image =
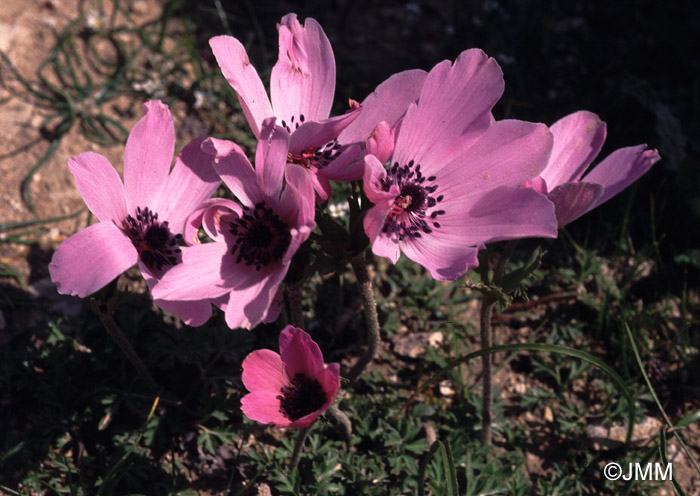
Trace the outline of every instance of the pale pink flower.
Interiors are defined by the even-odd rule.
[[[331,193],[329,180],[347,181],[361,179],[363,169],[361,159],[366,143],[381,120],[393,126],[405,112],[409,103],[416,100],[425,77],[424,71],[406,71],[393,76],[383,83],[360,105],[353,103],[349,112],[340,116],[329,118],[335,91],[335,61],[331,46],[320,25],[312,18],[306,19],[303,26],[294,14],[285,15],[278,26],[279,38],[279,58],[271,73],[270,100],[257,72],[250,63],[244,47],[237,39],[229,36],[218,36],[210,39],[210,45],[224,76],[237,93],[244,113],[255,136],[259,137],[262,122],[271,116],[291,134],[288,161],[303,166],[310,176],[320,200],[325,201]]]
[[[200,222],[215,241],[183,249],[183,263],[170,270],[153,288],[153,297],[185,301],[210,299],[225,311],[226,321],[231,328],[240,327],[251,328],[261,322],[273,320],[279,311],[278,298],[280,285],[286,274],[293,256],[314,228],[314,198],[313,187],[307,175],[300,166],[286,163],[290,135],[270,118],[263,125],[256,152],[254,169],[241,148],[232,142],[210,138],[204,142],[203,149],[216,157],[214,163],[215,170],[240,203],[217,199],[211,200],[193,215],[189,222],[195,226]],[[189,241],[194,235],[194,230],[190,224],[186,233]]]
[[[137,262],[150,288],[164,273],[181,262],[182,234],[187,216],[218,187],[220,180],[211,165],[212,157],[200,150],[202,139],[196,140],[187,145],[176,159],[171,171],[175,142],[174,124],[168,107],[159,101],[150,101],[143,105],[145,115],[133,128],[128,138],[124,154],[124,183],[106,158],[94,152],[87,152],[69,159],[68,167],[75,178],[77,188],[91,211],[99,221],[65,240],[55,253],[49,266],[49,272],[60,293],[85,297],[99,290]],[[165,310],[174,313],[191,325],[202,325],[212,313],[208,301],[180,301],[156,299],[156,303]]]
[[[326,365],[319,347],[305,331],[289,325],[281,333],[279,339],[280,355],[270,350],[257,350],[248,355],[243,362],[242,382],[250,392],[241,399],[241,407],[244,414],[252,420],[278,427],[304,428],[312,424],[332,403],[339,389],[339,365],[335,363]]]
[[[396,263],[401,252],[430,271],[433,278],[451,281],[478,264],[477,252],[486,243],[501,240],[535,236],[556,237],[556,221],[551,202],[533,191],[518,187],[523,181],[536,176],[544,169],[552,146],[552,137],[545,125],[511,120],[494,122],[490,111],[503,92],[504,83],[498,63],[476,48],[462,53],[453,64],[446,60],[434,67],[427,76],[417,105],[411,104],[397,134],[391,162],[388,170],[372,155],[365,156],[364,192],[375,205],[366,214],[364,226],[375,253]]]
[[[586,111],[579,111],[562,118],[550,127],[554,140],[553,150],[545,170],[536,178],[526,182],[524,186],[529,187],[545,195],[554,203],[559,227],[562,227],[612,198],[648,171],[661,158],[656,150],[647,150],[645,144],[618,149],[593,168],[584,177],[584,173],[599,153],[606,138],[606,125],[596,114]]]

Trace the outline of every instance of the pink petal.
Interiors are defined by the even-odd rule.
[[[422,89],[418,105],[411,104],[402,123],[401,131],[398,135],[394,160],[404,164],[411,160],[421,164],[444,163],[463,150],[490,124],[490,111],[502,94],[504,87],[502,72],[496,61],[477,49],[472,49],[461,53],[453,64],[448,61],[441,62],[429,72]]]
[[[290,130],[294,131],[294,125],[301,124],[299,116],[303,115],[306,122],[325,119],[329,116],[335,91],[335,61],[331,46],[320,25],[313,18],[307,18],[303,27],[298,21],[295,14],[287,14],[278,26],[279,36],[279,58],[271,72],[270,93],[274,114],[290,126]]]
[[[376,157],[372,155],[368,155],[364,157],[364,170],[363,189],[368,199],[376,205],[381,205],[384,207],[386,202],[393,202],[395,198],[400,192],[397,186],[392,186],[389,191],[385,191],[381,182],[387,175],[386,170]]]
[[[660,156],[656,150],[646,150],[646,144],[618,149],[607,157],[583,178],[585,182],[601,184],[605,187],[605,191],[592,208],[599,206],[620,192],[647,172],[654,164],[660,160]]]
[[[536,177],[546,165],[552,145],[552,137],[546,125],[514,120],[503,120],[495,123],[465,152],[456,157],[437,174],[438,191],[444,194],[453,189],[463,195],[479,193],[505,185],[510,186],[518,186],[527,180]],[[433,168],[427,164],[423,168],[424,174],[433,173]]]
[[[247,390],[251,392],[262,391],[274,392],[281,395],[281,389],[289,384],[289,380],[285,372],[284,366],[279,354],[271,350],[264,349],[252,352],[245,358],[242,364],[242,381]]]
[[[287,372],[288,377],[293,378],[297,373],[301,373],[312,379],[317,379],[325,368],[322,353],[316,342],[304,330],[288,325],[281,333],[279,338],[280,354],[283,363]]]
[[[287,427],[292,428],[302,429],[310,426],[319,416],[325,409],[320,409],[310,413],[305,416],[300,418],[295,421],[291,422]]]
[[[245,395],[241,400],[241,410],[249,419],[266,424],[273,424],[277,427],[284,427],[289,426],[291,422],[280,412],[281,404],[279,398],[279,392],[257,391]]]
[[[380,122],[385,121],[391,129],[407,111],[409,104],[417,101],[427,75],[424,70],[408,70],[393,75],[383,82],[361,104],[362,111],[358,118],[342,131],[338,137],[339,142],[343,144],[366,141]]]
[[[193,245],[200,244],[198,233],[199,229],[203,228],[207,235],[215,241],[225,242],[225,237],[224,232],[228,229],[226,225],[222,226],[222,217],[226,216],[232,213],[236,215],[240,215],[242,211],[239,205],[231,200],[220,198],[213,198],[203,201],[188,217],[185,223],[184,236],[185,242],[189,245]]]
[[[206,323],[212,315],[212,308],[209,300],[183,301],[177,301],[155,300],[156,305],[167,312],[175,315],[184,323],[189,326],[198,327]]]
[[[278,198],[282,188],[283,180],[289,147],[289,134],[283,128],[274,125],[275,120],[272,118],[264,121],[257,147],[255,159],[257,183],[265,196],[269,198]]]
[[[603,194],[605,189],[602,185],[582,182],[572,182],[562,184],[553,189],[547,196],[550,201],[555,205],[557,221],[560,228],[571,222],[591,209],[596,202]]]
[[[388,122],[382,120],[376,127],[366,141],[366,148],[367,154],[375,156],[378,160],[382,164],[388,161],[393,154],[394,148],[394,137]]]
[[[328,143],[334,139],[361,114],[362,109],[356,109],[335,117],[323,120],[313,121],[308,121],[297,129],[291,135],[289,149],[291,153],[298,154],[305,150],[317,148]]]
[[[340,368],[338,363],[333,363],[326,365],[325,369],[317,378],[323,389],[326,393],[327,399],[322,408],[323,412],[332,404],[340,387]]]
[[[214,158],[200,149],[204,138],[197,138],[184,147],[176,159],[172,170],[165,183],[157,206],[155,208],[162,218],[168,221],[172,232],[183,233],[186,218],[200,203],[211,196],[221,182],[212,165]]]
[[[238,40],[230,36],[218,36],[210,39],[209,43],[224,76],[238,95],[241,107],[254,134],[258,138],[263,120],[274,115],[267,94],[255,68],[251,65],[244,47]]]
[[[545,180],[540,176],[527,180],[520,187],[528,188],[532,189],[541,194],[547,195],[548,191],[548,186]]]
[[[54,254],[49,265],[49,270],[52,281],[56,284],[59,293],[75,295],[84,298],[100,289],[137,262],[138,254],[132,243],[126,235],[111,222],[100,222],[78,232],[65,240]]]
[[[400,257],[401,250],[398,241],[393,240],[389,235],[380,232],[384,224],[384,220],[382,220],[380,225],[376,220],[381,216],[378,216],[374,219],[368,220],[369,214],[364,221],[365,232],[369,235],[370,232],[376,232],[378,233],[371,243],[372,250],[374,254],[388,259],[395,265]],[[386,219],[386,215],[384,215],[384,219]]]
[[[434,279],[443,281],[454,280],[460,277],[470,269],[478,265],[478,249],[474,246],[469,246],[468,242],[459,243],[455,242],[448,243],[443,240],[439,240],[434,236],[425,235],[420,238],[408,238],[401,242],[401,249],[408,258],[426,268]]]
[[[323,178],[338,181],[352,181],[362,179],[364,169],[362,152],[364,147],[359,144],[345,145],[341,150],[341,154],[316,173]]]
[[[208,321],[212,313],[210,300],[182,301],[154,300],[155,303],[164,311],[175,315],[184,323],[190,326],[197,327],[202,325]],[[147,283],[150,291],[159,280],[144,263],[139,260],[138,264],[142,274]]]
[[[229,292],[235,285],[247,280],[246,272],[241,264],[235,264],[232,256],[228,256],[229,248],[225,243],[214,242],[183,248],[182,253],[182,262],[169,269],[156,284],[151,291],[154,299],[190,301],[215,298]]]
[[[274,310],[270,309],[282,278],[286,272],[287,267],[284,268],[284,273],[269,273],[262,275],[253,268],[240,264],[242,269],[249,271],[247,282],[243,280],[230,294],[229,300],[225,310],[225,319],[227,324],[231,329],[240,328],[251,329],[267,319]]]
[[[441,228],[434,231],[435,236],[439,236],[441,232],[458,232],[463,238],[465,243],[476,245],[503,240],[533,237],[549,237],[553,238],[557,236],[557,223],[553,204],[544,196],[530,189],[504,186],[484,194],[480,197],[473,197],[468,200],[445,207],[446,214],[440,217]]]
[[[128,137],[124,153],[124,186],[126,195],[127,211],[134,212],[137,207],[152,207],[156,202],[168,175],[174,154],[175,136],[174,124],[168,107],[158,100],[144,103],[143,107],[145,114],[136,124]]]
[[[285,170],[286,187],[281,196],[279,206],[280,215],[290,226],[297,227],[305,226],[312,230],[315,225],[314,221],[315,213],[315,208],[314,191],[310,174],[302,167],[296,164],[287,164]]]
[[[281,312],[284,305],[284,294],[281,287],[278,287],[275,293],[269,306],[266,314],[262,321],[264,323],[271,323],[277,320]]]
[[[202,148],[205,152],[217,155],[213,166],[218,175],[238,200],[245,205],[252,206],[264,199],[260,189],[257,185],[257,178],[253,167],[240,147],[229,141],[209,138],[202,144]]]
[[[586,169],[598,154],[606,138],[606,126],[597,115],[586,111],[579,111],[565,117],[553,124],[550,128],[554,138],[554,143],[549,163],[541,175],[546,181],[550,188],[554,188],[562,183],[578,181]]]
[[[102,222],[110,222],[120,223],[126,218],[126,206],[123,185],[118,173],[107,159],[101,155],[94,152],[85,152],[68,160],[68,169],[74,176],[76,186],[91,212]]]

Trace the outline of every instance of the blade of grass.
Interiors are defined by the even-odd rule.
[[[662,428],[659,432],[659,442],[658,444],[660,457],[664,465],[668,466],[669,462],[667,454],[667,444],[666,429]],[[671,478],[671,483],[675,493],[679,496],[686,496],[685,492],[676,479]]]
[[[599,359],[585,352],[571,348],[552,344],[534,343],[522,343],[520,344],[499,345],[475,351],[463,357],[454,360],[449,363],[420,386],[416,392],[421,392],[441,378],[450,370],[475,358],[489,354],[512,351],[519,352],[523,351],[556,353],[577,358],[588,362],[597,367],[614,381],[620,389],[628,403],[628,426],[625,443],[625,450],[629,447],[632,436],[636,411],[635,402],[624,381],[612,368]]]
[[[700,467],[681,438],[662,405],[659,400],[645,370],[637,347],[633,336],[629,326],[625,323],[625,328],[631,344],[637,363],[650,392],[655,402],[668,426],[672,429],[671,432],[678,442],[686,455],[691,462],[698,473],[700,474]],[[699,412],[696,412],[690,415],[691,418]]]

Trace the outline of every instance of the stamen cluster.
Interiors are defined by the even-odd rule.
[[[311,413],[320,409],[326,402],[328,398],[322,386],[317,379],[308,377],[307,375],[297,372],[291,381],[290,385],[281,388],[281,395],[276,396],[280,401],[280,411],[288,420],[295,421]]]
[[[162,270],[164,266],[172,266],[179,262],[178,256],[181,252],[180,245],[185,244],[181,234],[173,234],[170,230],[168,221],[158,222],[158,214],[152,211],[148,207],[142,208],[137,206],[135,219],[132,215],[127,215],[122,224],[122,228],[137,250],[142,261],[152,270]]]
[[[230,233],[237,237],[230,253],[237,256],[236,263],[244,262],[248,266],[255,266],[258,271],[274,262],[281,260],[290,245],[292,238],[289,227],[272,209],[268,207],[265,201],[261,201],[252,208],[243,205],[243,215],[230,222]]]
[[[383,225],[382,232],[396,235],[400,241],[408,237],[419,238],[423,235],[420,233],[431,234],[433,229],[428,225],[429,221],[434,228],[441,228],[440,223],[435,220],[437,216],[445,214],[445,210],[434,210],[428,215],[428,210],[434,207],[444,199],[443,195],[432,196],[438,188],[438,184],[425,185],[426,182],[433,183],[437,178],[433,175],[427,177],[422,174],[420,164],[416,164],[412,160],[402,167],[397,161],[391,167],[388,174],[380,180],[381,189],[388,192],[393,185],[400,187],[400,194],[395,198],[393,207]]]

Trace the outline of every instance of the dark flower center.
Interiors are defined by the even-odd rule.
[[[392,185],[397,185],[400,189],[400,193],[394,200],[394,204],[382,228],[382,232],[395,235],[400,241],[408,237],[419,238],[423,233],[427,234],[432,233],[433,229],[442,227],[436,219],[439,215],[445,214],[445,210],[436,209],[437,204],[443,201],[443,195],[434,195],[438,188],[436,181],[436,176],[425,177],[420,170],[421,166],[412,160],[407,164],[401,167],[397,161],[392,166],[385,177],[380,180],[381,187],[385,191],[389,191]]]
[[[337,158],[342,153],[341,146],[336,139],[320,147],[307,149],[298,154],[288,153],[287,162],[300,165],[307,169],[315,168],[317,170],[325,168],[328,164]]]
[[[280,411],[288,420],[295,421],[305,416],[322,408],[328,398],[326,393],[319,381],[302,373],[297,373],[293,378],[290,385],[281,388],[281,395],[277,396],[280,401]]]
[[[236,237],[231,254],[237,256],[236,263],[244,262],[248,266],[255,265],[257,271],[271,263],[282,259],[290,244],[292,239],[289,226],[263,201],[255,205],[253,209],[243,206],[243,215],[230,222],[230,232]]]
[[[181,251],[179,247],[185,242],[181,234],[173,234],[170,230],[168,221],[159,222],[157,213],[153,212],[147,207],[143,208],[137,207],[135,217],[129,214],[122,223],[122,230],[130,239],[137,250],[141,261],[151,269],[160,271],[166,266],[170,266],[179,263]]]

